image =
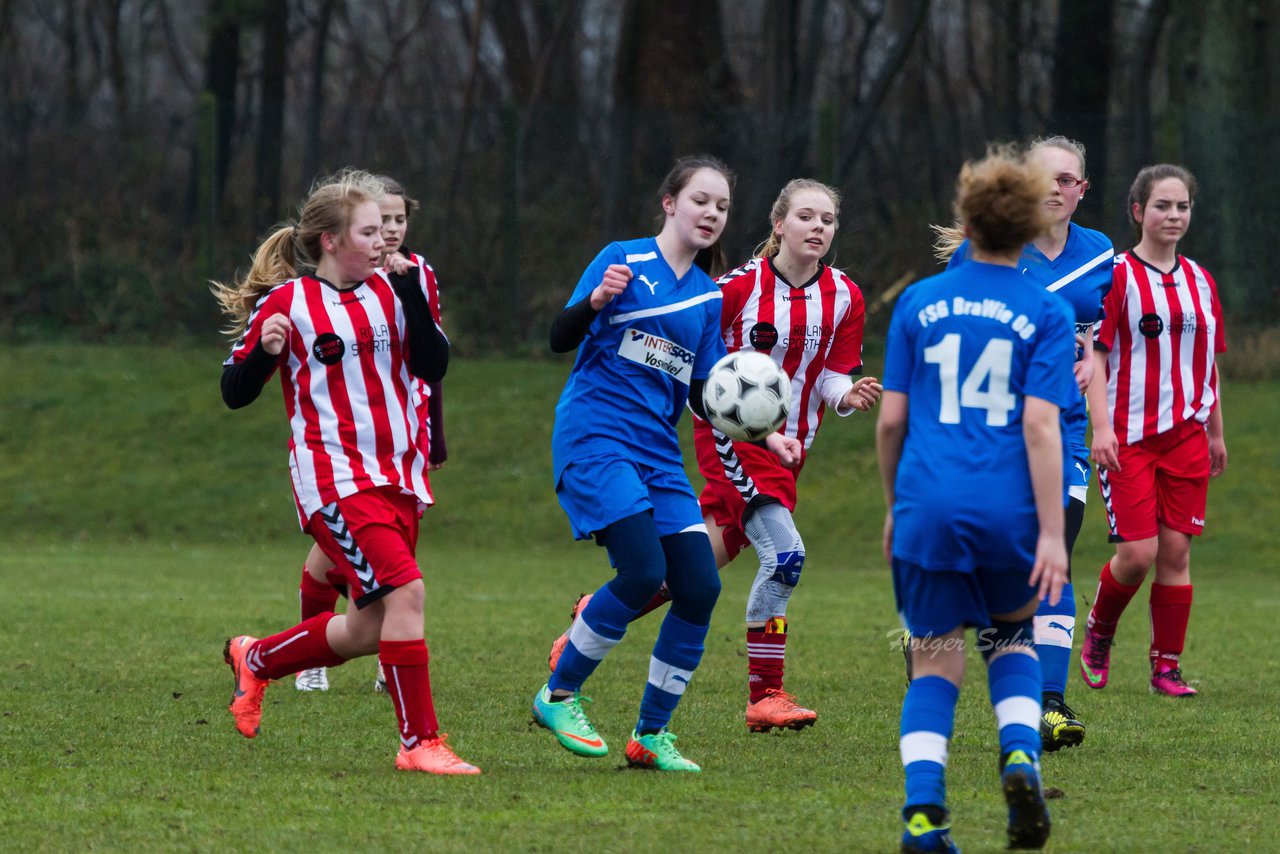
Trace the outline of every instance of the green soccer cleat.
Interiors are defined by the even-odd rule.
[[[663,771],[701,772],[700,766],[684,758],[674,746],[677,736],[665,730],[655,733],[640,735],[633,731],[626,746],[626,757],[630,766]]]
[[[591,700],[578,694],[561,701],[552,703],[549,686],[545,684],[533,698],[532,713],[534,722],[552,732],[561,746],[576,754],[587,757],[601,757],[607,755],[608,747],[586,716],[582,704]]]

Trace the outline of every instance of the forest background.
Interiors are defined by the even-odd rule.
[[[929,224],[948,222],[957,167],[992,142],[1060,132],[1086,143],[1091,185],[1075,221],[1107,232],[1121,249],[1132,243],[1124,208],[1128,185],[1141,165],[1168,160],[1191,167],[1202,185],[1185,251],[1215,272],[1233,326],[1262,329],[1280,320],[1280,292],[1270,251],[1280,208],[1277,132],[1280,128],[1280,3],[1275,0],[730,0],[0,0],[0,294],[0,332],[8,342],[214,340],[222,324],[206,284],[247,268],[250,251],[273,224],[288,217],[315,177],[349,164],[389,172],[422,201],[408,239],[440,273],[450,334],[461,355],[544,353],[546,326],[602,243],[651,232],[657,184],[675,155],[705,151],[723,157],[741,176],[725,241],[732,261],[743,260],[768,232],[767,208],[786,179],[808,175],[838,186],[845,198],[832,261],[860,283],[872,307],[871,330],[886,320],[888,299],[906,283],[935,271]]]

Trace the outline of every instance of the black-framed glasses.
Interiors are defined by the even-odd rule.
[[[1056,182],[1061,188],[1068,189],[1074,188],[1084,183],[1084,179],[1066,175],[1055,177]]]

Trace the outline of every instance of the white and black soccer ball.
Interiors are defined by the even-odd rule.
[[[773,359],[763,353],[752,351],[736,351],[722,358],[711,369],[704,385],[703,400],[708,418],[714,427],[735,441],[759,441],[778,429],[786,420],[791,408],[790,379]]]

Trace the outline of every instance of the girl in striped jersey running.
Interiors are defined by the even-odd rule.
[[[377,179],[384,185],[385,193],[378,201],[382,222],[381,235],[384,242],[383,267],[394,274],[416,276],[425,294],[435,324],[441,324],[439,287],[434,270],[424,258],[403,245],[410,215],[420,204],[408,195],[400,183],[387,175],[378,175]],[[333,561],[328,558],[318,544],[313,545],[304,563],[299,590],[300,616],[303,621],[335,609],[339,595],[345,588]],[[415,407],[420,419],[416,442],[417,449],[427,458],[427,471],[437,471],[447,458],[443,422],[441,384],[414,379]],[[295,687],[301,691],[327,691],[329,687],[326,667],[304,669],[295,676]],[[379,664],[374,691],[387,692],[384,668]]]
[[[844,416],[873,407],[882,390],[875,377],[851,378],[861,370],[864,305],[859,287],[840,271],[822,263],[838,228],[839,192],[815,180],[794,179],[783,188],[771,209],[772,231],[754,259],[721,277],[720,331],[729,353],[746,348],[769,354],[792,379],[792,412],[780,432],[796,440],[802,453],[792,468],[758,445],[731,441],[700,417],[694,421],[694,439],[699,468],[707,483],[698,499],[720,569],[751,544],[760,563],[746,606],[748,677],[747,728],[754,733],[780,728],[801,729],[816,722],[817,713],[801,706],[782,688],[787,632],[786,607],[804,566],[805,548],[792,516],[796,503],[796,480],[827,407]],[[636,617],[650,612],[670,598],[664,589]],[[568,635],[557,641],[550,658],[554,661]]]
[[[795,179],[786,184],[770,209],[771,232],[755,258],[720,279],[724,299],[720,323],[728,352],[749,349],[770,355],[791,379],[792,409],[781,431],[797,440],[803,449],[799,463],[790,469],[755,445],[731,441],[703,419],[695,421],[694,440],[700,470],[707,483],[699,499],[720,568],[751,544],[760,563],[748,597],[745,614],[748,661],[748,698],[745,717],[749,732],[767,732],[776,727],[799,729],[816,723],[817,713],[801,706],[783,688],[788,602],[805,564],[805,547],[793,520],[797,478],[828,407],[842,417],[874,407],[882,390],[875,377],[852,378],[861,371],[864,306],[861,290],[844,273],[823,263],[838,226],[839,192],[815,180]]]
[[[259,248],[248,276],[231,286],[215,285],[215,291],[239,338],[224,366],[221,393],[231,409],[252,403],[278,368],[291,431],[290,464],[295,495],[307,531],[336,566],[353,605],[345,616],[324,612],[262,640],[244,634],[228,640],[223,654],[235,677],[230,709],[239,732],[249,739],[258,735],[264,692],[269,682],[308,668],[336,666],[352,658],[377,653],[386,670],[402,745],[394,763],[398,769],[443,774],[476,774],[480,770],[456,757],[440,732],[432,701],[423,628],[424,587],[414,555],[421,509],[431,503],[423,455],[414,443],[419,420],[413,401],[415,379],[439,382],[448,364],[448,343],[433,319],[418,277],[376,272],[384,250],[378,201],[385,193],[382,183],[368,173],[348,170],[318,184],[303,205],[298,224],[280,227]]]
[[[1152,692],[1185,698],[1198,693],[1183,678],[1180,665],[1192,600],[1189,561],[1191,539],[1203,531],[1209,478],[1222,474],[1227,462],[1216,355],[1226,349],[1222,312],[1214,278],[1198,263],[1176,253],[1189,225],[1197,184],[1188,169],[1163,163],[1141,169],[1129,192],[1129,211],[1140,232],[1139,244],[1119,258],[1095,346],[1096,374],[1088,392],[1093,434],[1092,449],[1116,553],[1102,570],[1082,649],[1081,672],[1087,685],[1100,689],[1108,683],[1110,650],[1118,621],[1154,561],[1156,574],[1150,593],[1151,642],[1149,649]]]

